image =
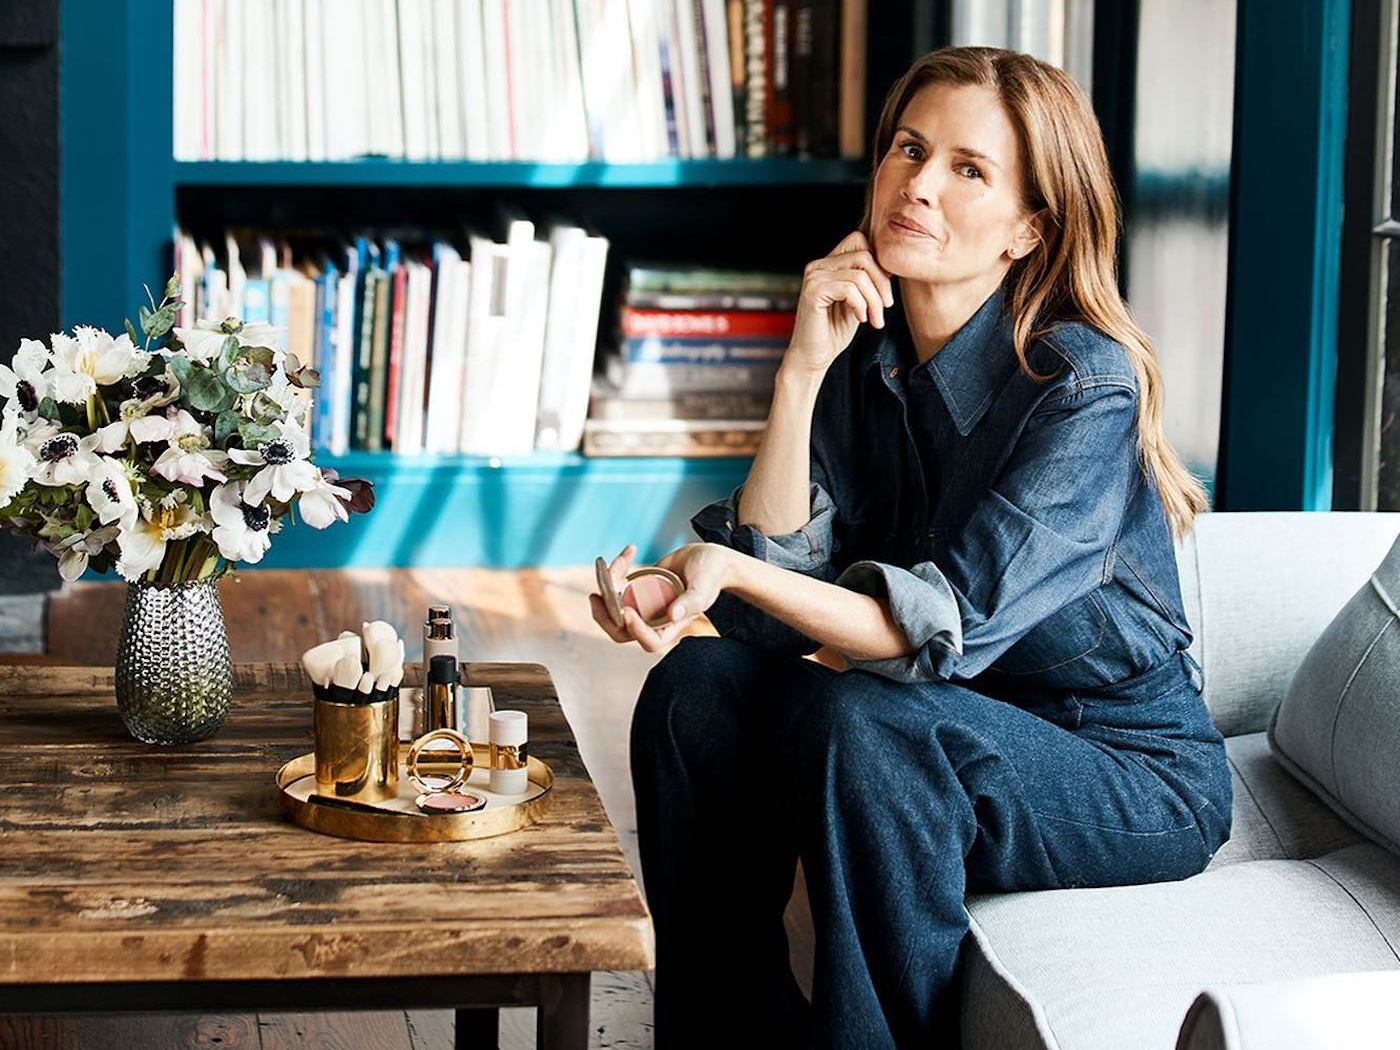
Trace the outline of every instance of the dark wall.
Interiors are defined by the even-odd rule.
[[[58,0],[0,0],[0,360],[10,361],[21,337],[47,338],[59,325]],[[31,543],[0,532],[0,594],[35,593],[55,588],[58,582],[54,558],[45,552],[33,553]]]

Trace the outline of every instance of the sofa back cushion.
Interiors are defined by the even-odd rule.
[[[1279,512],[1209,512],[1198,516],[1194,530],[1179,544],[1177,552],[1186,614],[1195,634],[1190,652],[1203,667],[1205,700],[1219,729],[1227,736],[1265,730],[1274,711],[1312,643],[1385,556],[1400,531],[1400,513],[1283,511]]]
[[[1380,565],[1329,624],[1308,652],[1275,712],[1269,728],[1269,742],[1280,763],[1347,820],[1378,843],[1400,854],[1400,778],[1396,774],[1396,743],[1400,736],[1400,550],[1398,540]]]

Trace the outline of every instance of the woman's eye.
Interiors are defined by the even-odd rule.
[[[923,156],[923,150],[917,143],[911,142],[904,142],[899,145],[899,149],[909,158],[913,160],[921,160]]]
[[[983,176],[979,168],[971,164],[963,164],[958,167],[958,172],[965,177],[971,179],[981,179]]]

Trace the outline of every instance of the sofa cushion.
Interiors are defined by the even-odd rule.
[[[1200,514],[1192,531],[1178,544],[1177,555],[1185,613],[1193,632],[1192,654],[1204,669],[1204,698],[1217,725],[1226,736],[1263,731],[1310,645],[1383,557],[1400,531],[1400,513],[1279,511]]]
[[[1113,1050],[1172,1046],[1186,1011],[1201,990],[1214,985],[1305,977],[1343,971],[1400,969],[1400,863],[1380,847],[1365,842],[1313,860],[1269,860],[1227,865],[1179,882],[1096,889],[1078,889],[975,896],[967,902],[972,924],[965,959],[963,1046],[978,1050]]]
[[[1280,763],[1364,834],[1400,855],[1400,781],[1396,761],[1396,742],[1400,737],[1400,596],[1400,540],[1315,641],[1294,676],[1269,725],[1269,740]]]
[[[1373,1047],[1394,1047],[1400,1024],[1400,971],[1365,971],[1245,985],[1228,985],[1207,989],[1192,1003],[1178,1036],[1175,1050],[1266,1050],[1282,1046],[1294,1050],[1362,1050]]]
[[[1272,752],[1265,732],[1226,738],[1226,750],[1232,773],[1233,807],[1231,837],[1216,853],[1210,864],[1211,868],[1242,861],[1266,859],[1303,859],[1322,855],[1364,840],[1360,834],[1283,768]]]

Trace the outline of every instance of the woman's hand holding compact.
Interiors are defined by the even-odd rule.
[[[670,646],[679,636],[688,631],[695,620],[709,609],[725,585],[731,551],[718,545],[699,543],[683,546],[660,559],[655,566],[632,569],[636,548],[629,543],[610,564],[597,560],[599,592],[589,595],[593,618],[615,642],[635,641],[649,652],[658,652]]]

